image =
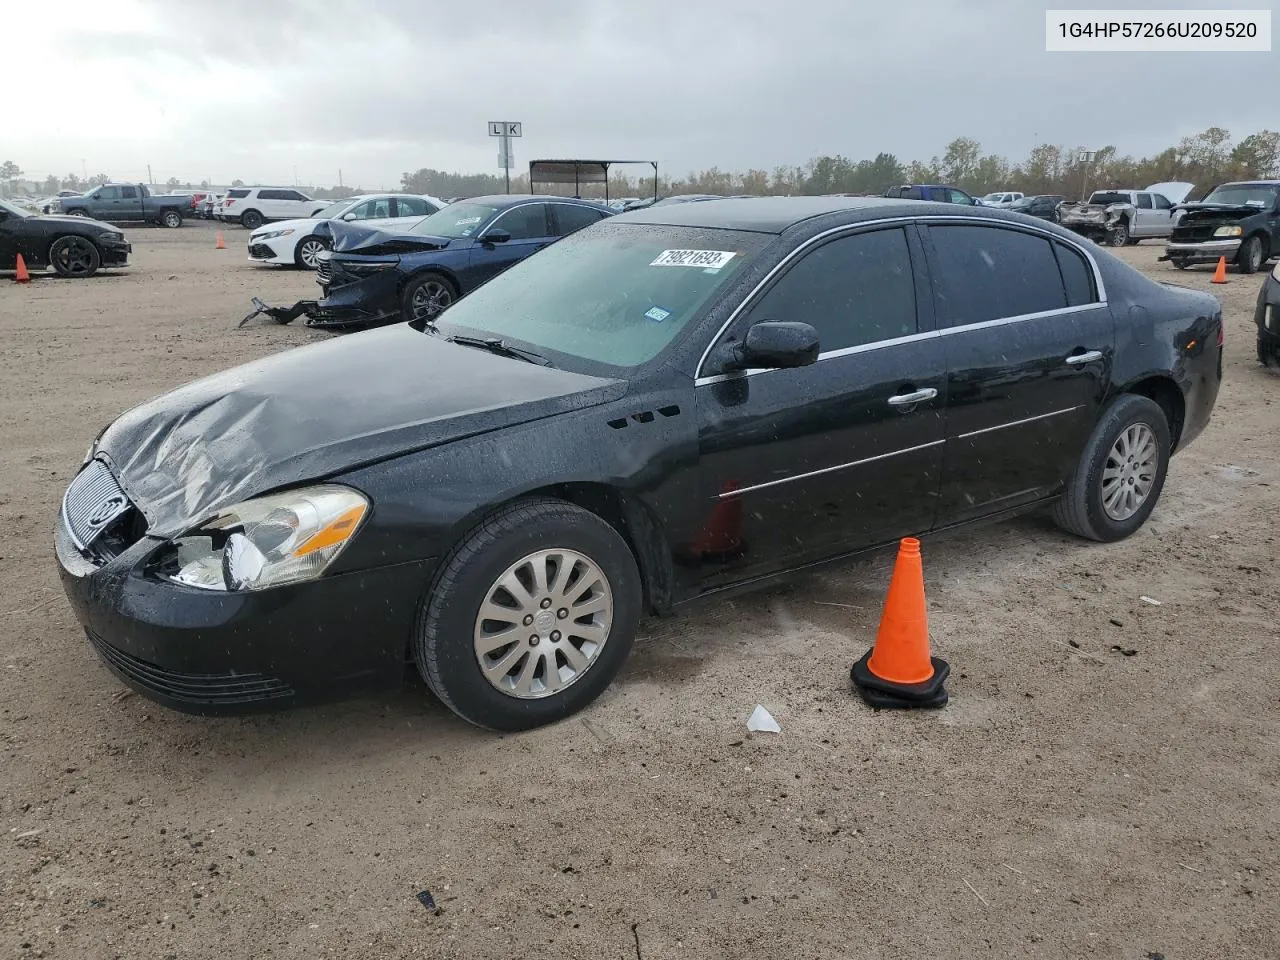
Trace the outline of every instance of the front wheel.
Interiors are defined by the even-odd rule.
[[[181,213],[176,210],[166,210],[161,214],[160,221],[161,225],[167,228],[172,229],[178,228],[182,226],[183,220]]]
[[[316,270],[318,266],[318,256],[323,251],[329,249],[329,242],[313,235],[304,238],[298,243],[295,253],[295,263],[300,268]]]
[[[247,210],[241,216],[241,222],[242,226],[250,230],[255,230],[262,226],[264,219],[261,213],[255,210]]]
[[[406,285],[402,294],[402,316],[406,321],[423,320],[431,321],[435,319],[457,299],[458,293],[452,282],[446,277],[437,273],[429,272],[413,279]]]
[[[81,278],[92,276],[100,266],[100,254],[95,244],[86,238],[75,236],[68,236],[57,239],[50,247],[49,256],[50,262],[59,276]]]
[[[559,720],[585,707],[609,686],[630,651],[641,610],[640,580],[634,557],[619,532],[595,514],[561,500],[539,499],[512,503],[483,522],[446,558],[421,612],[413,643],[414,660],[426,683],[451,710],[475,725],[502,731],[524,730]]]
[[[1240,249],[1237,258],[1237,271],[1241,274],[1252,274],[1257,272],[1261,267],[1264,260],[1262,242],[1258,236],[1246,238]]]
[[[1171,450],[1170,430],[1163,408],[1147,397],[1129,394],[1120,397],[1105,412],[1087,442],[1074,475],[1068,482],[1066,492],[1053,508],[1054,521],[1064,529],[1079,536],[1103,542],[1113,542],[1131,535],[1144,523],[1154,508],[1162,490]]]

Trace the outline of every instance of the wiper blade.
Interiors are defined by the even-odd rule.
[[[504,340],[497,338],[483,338],[458,335],[446,337],[447,342],[483,349],[498,355],[505,356],[544,366],[552,366],[551,361],[537,353],[507,344]]]

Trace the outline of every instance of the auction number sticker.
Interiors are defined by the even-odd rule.
[[[669,249],[663,251],[651,262],[650,266],[672,266],[691,267],[715,270],[722,268],[735,256],[736,252],[717,251],[711,250]]]

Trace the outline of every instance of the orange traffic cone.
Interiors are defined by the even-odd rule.
[[[739,484],[730,480],[723,487],[720,495],[694,541],[679,551],[679,558],[683,563],[695,565],[705,562],[727,562],[738,558],[745,552],[742,535],[744,523],[744,511],[742,498],[734,495],[739,488]]]
[[[226,249],[226,246],[223,234],[220,230],[216,234],[216,238],[215,249]]]
[[[853,666],[851,674],[854,686],[869,705],[879,708],[896,708],[941,707],[947,703],[948,695],[943,684],[949,673],[949,664],[930,655],[927,615],[919,540],[905,537],[901,542],[874,647]]]
[[[1223,284],[1227,283],[1226,272],[1226,260],[1225,256],[1220,256],[1217,267],[1211,282],[1215,284]]]
[[[16,257],[16,267],[15,282],[20,283],[26,283],[30,282],[30,276],[23,256],[19,253]]]

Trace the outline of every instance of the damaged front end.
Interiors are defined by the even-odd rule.
[[[1064,227],[1098,242],[1104,241],[1114,246],[1121,246],[1128,242],[1129,236],[1128,224],[1131,220],[1134,209],[1133,205],[1128,203],[1099,204],[1080,201],[1064,201],[1057,209],[1059,223]]]
[[[312,328],[346,329],[379,325],[401,319],[400,288],[402,277],[399,268],[402,255],[442,249],[451,243],[447,238],[401,234],[337,222],[325,224],[331,237],[331,249],[320,252],[317,258],[316,282],[321,286],[322,298],[315,300],[300,300],[287,307],[271,307],[257,297],[251,298],[254,309],[237,324],[243,327],[258,316],[264,316],[279,324],[288,324],[301,317],[305,318],[305,325]]]

